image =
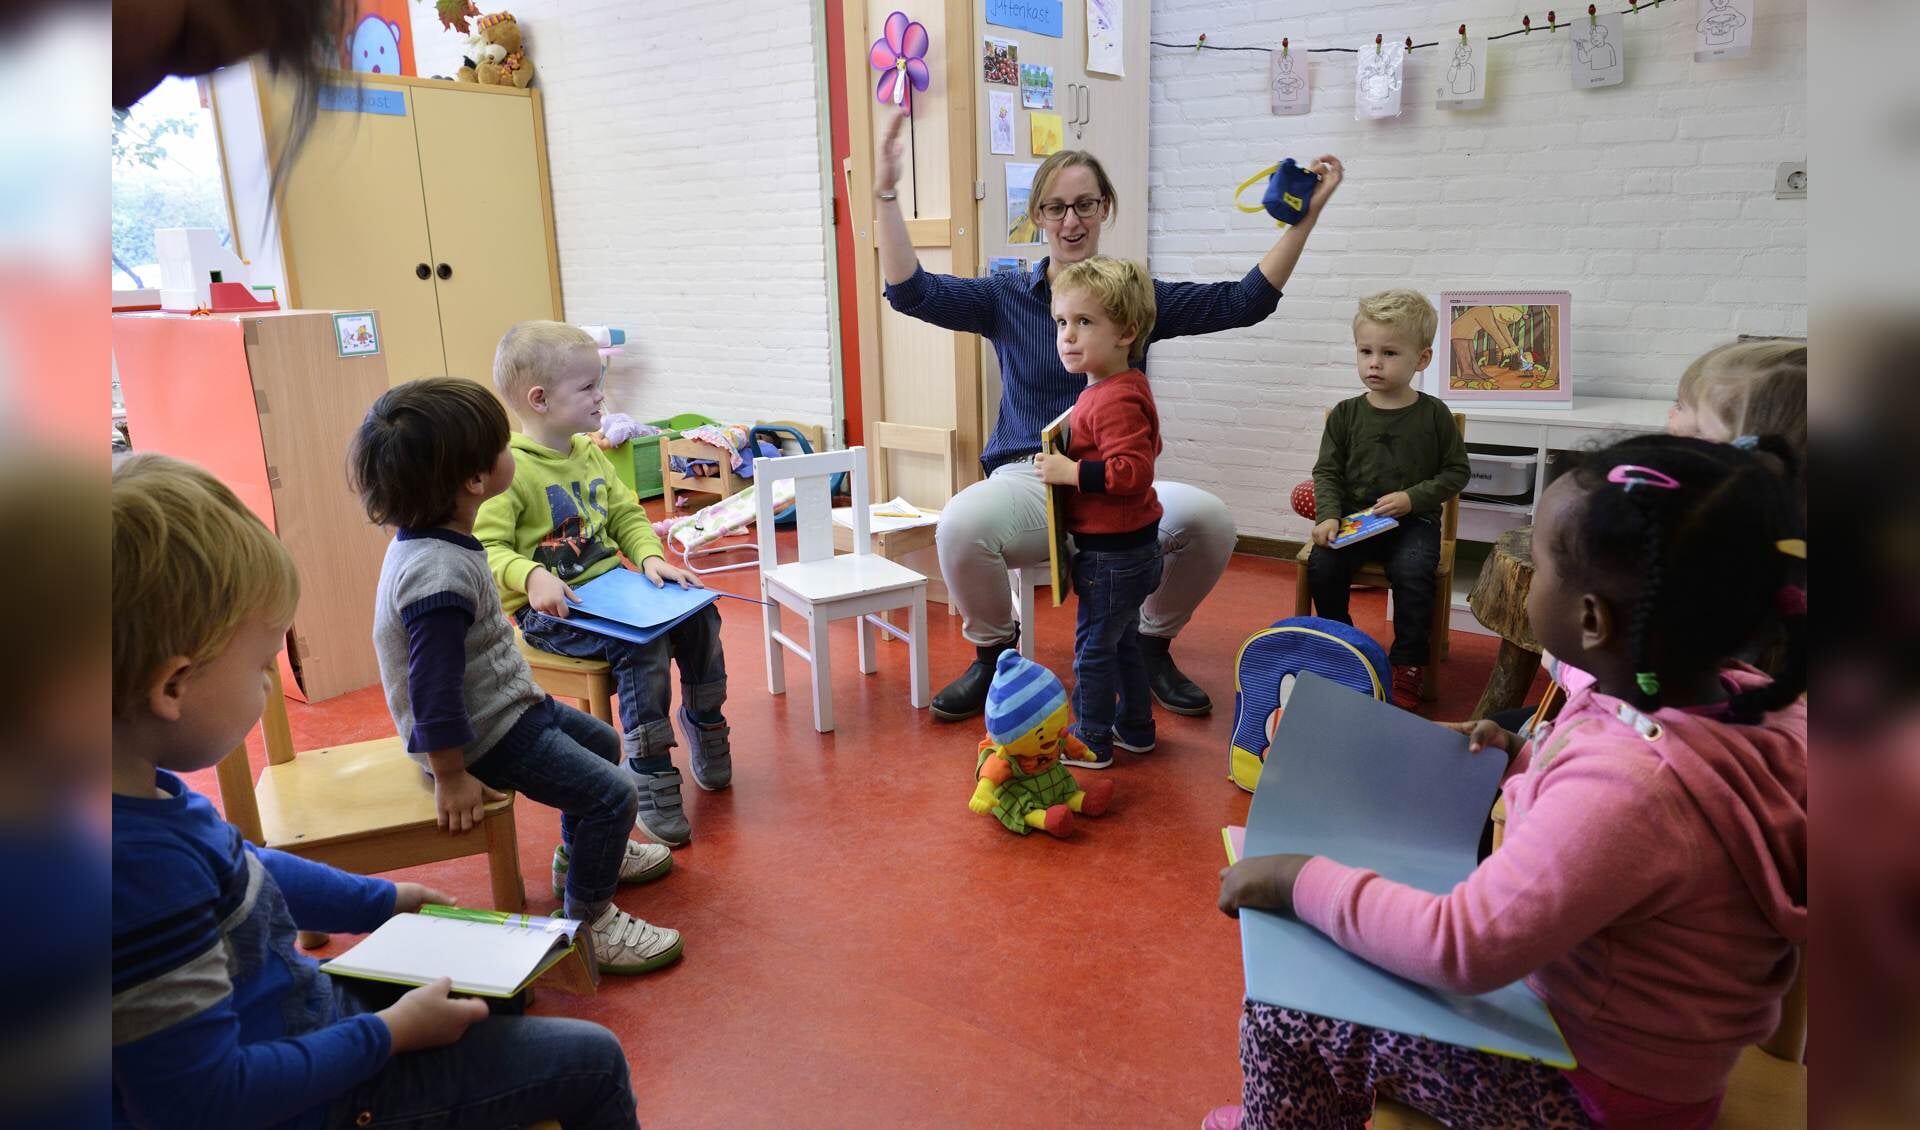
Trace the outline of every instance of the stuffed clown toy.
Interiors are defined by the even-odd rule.
[[[1062,837],[1071,831],[1074,813],[1097,817],[1110,805],[1114,782],[1100,779],[1083,789],[1060,761],[1060,753],[1079,740],[1067,733],[1070,720],[1067,696],[1061,681],[1050,671],[1009,649],[1000,655],[986,702],[987,738],[980,743],[976,771],[977,784],[968,807],[977,814],[994,816],[1009,830],[1023,836],[1036,829]]]

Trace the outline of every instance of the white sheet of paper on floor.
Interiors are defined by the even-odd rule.
[[[1444,109],[1463,109],[1479,107],[1484,101],[1487,81],[1487,68],[1490,58],[1486,36],[1454,37],[1440,39],[1441,51],[1445,53],[1446,65],[1439,72],[1437,86],[1437,107]]]
[[[1358,49],[1356,69],[1356,120],[1370,120],[1397,117],[1402,113],[1402,88],[1404,79],[1405,49],[1401,42],[1378,44],[1369,40]]]
[[[1756,0],[1697,0],[1694,59],[1702,62],[1737,59],[1750,55],[1753,39]]]
[[[1289,48],[1273,50],[1270,55],[1269,83],[1272,114],[1279,116],[1297,116],[1307,114],[1311,107],[1311,84],[1308,58],[1305,54],[1293,52]]]
[[[1602,13],[1584,22],[1576,20],[1571,30],[1570,47],[1572,85],[1576,89],[1619,85],[1625,78],[1625,34],[1624,17],[1618,13]]]

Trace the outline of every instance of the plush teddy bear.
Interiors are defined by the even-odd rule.
[[[1064,687],[1052,672],[1010,650],[1000,654],[986,704],[987,738],[980,743],[976,768],[976,787],[968,805],[974,813],[996,817],[1008,830],[1024,836],[1037,829],[1062,837],[1071,830],[1074,813],[1096,817],[1108,809],[1115,788],[1112,780],[1096,780],[1083,789],[1060,761],[1060,754],[1079,741],[1067,732],[1071,716]]]
[[[514,16],[509,12],[498,12],[479,17],[476,26],[476,32],[470,52],[456,76],[459,81],[470,81],[486,85],[507,85],[523,89],[530,85],[534,77],[533,63],[526,58],[520,29]]]

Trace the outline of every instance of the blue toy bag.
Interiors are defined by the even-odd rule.
[[[1242,645],[1236,658],[1235,714],[1230,746],[1229,778],[1248,793],[1256,787],[1277,725],[1299,672],[1310,671],[1378,700],[1387,701],[1392,672],[1384,649],[1366,633],[1350,625],[1320,617],[1302,616],[1284,619],[1250,636]]]

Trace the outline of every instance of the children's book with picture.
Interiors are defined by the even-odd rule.
[[[1071,581],[1070,552],[1066,525],[1067,491],[1073,488],[1052,484],[1047,491],[1047,518],[1050,577],[1053,607],[1062,607],[1069,592]],[[1041,432],[1042,449],[1046,452],[1066,456],[1070,443],[1070,418],[1073,408],[1069,408],[1044,427]]]
[[[1332,548],[1342,548],[1396,528],[1399,524],[1395,518],[1374,515],[1370,510],[1364,510],[1341,518],[1336,534],[1329,543]]]
[[[425,985],[443,976],[451,978],[453,992],[480,997],[511,998],[558,966],[557,982],[573,991],[592,992],[598,983],[598,965],[592,953],[592,936],[579,921],[428,904],[417,913],[395,915],[350,949],[320,967],[329,974],[402,985]]]
[[[1445,895],[1470,876],[1478,865],[1477,848],[1507,760],[1468,750],[1466,736],[1309,672],[1300,672],[1278,727],[1248,814],[1242,858],[1292,853],[1322,856],[1422,891]],[[1295,918],[1249,908],[1239,914],[1247,997],[1258,1001],[1343,1021],[1566,1068],[1576,1065],[1544,1001],[1521,980],[1483,994],[1467,995],[1429,988],[1371,964]]]

